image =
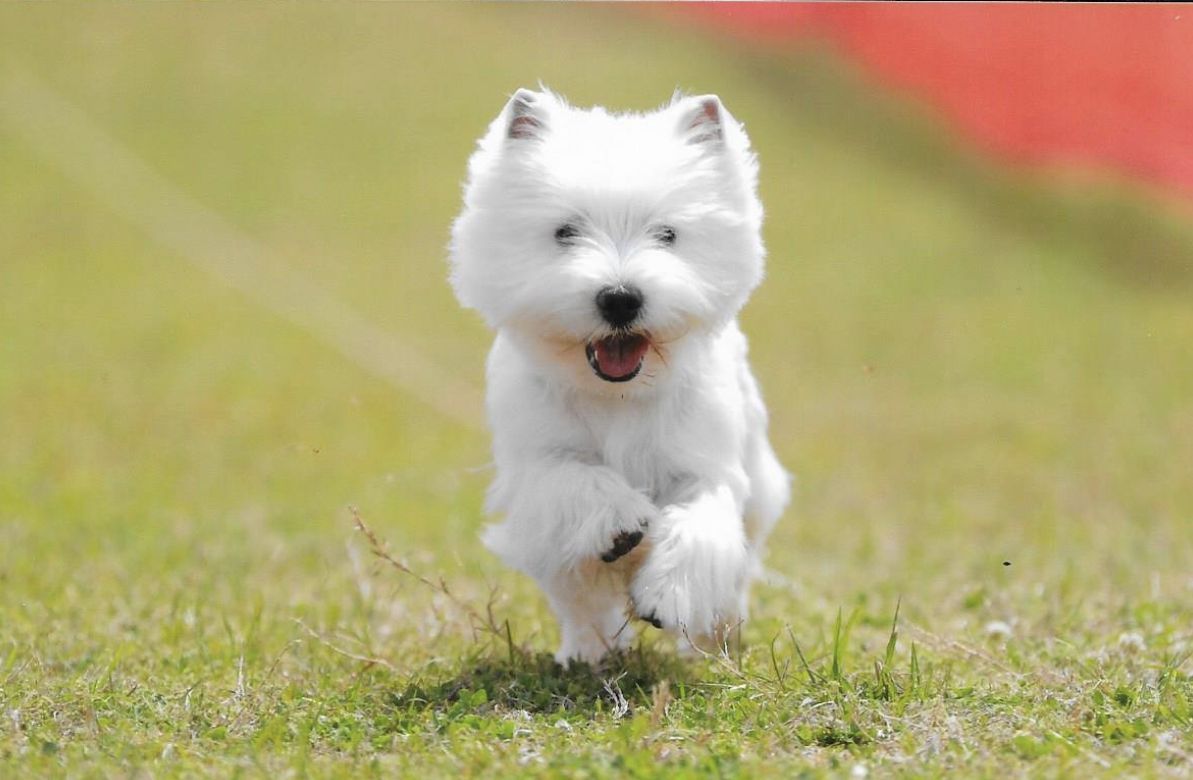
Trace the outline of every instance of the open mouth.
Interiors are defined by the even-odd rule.
[[[634,378],[639,372],[650,343],[646,336],[639,334],[612,335],[586,344],[586,355],[589,365],[600,379],[610,382],[625,382]]]

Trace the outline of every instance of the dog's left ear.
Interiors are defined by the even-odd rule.
[[[705,95],[682,99],[678,104],[680,108],[680,122],[677,130],[689,143],[698,145],[719,144],[723,139],[723,120],[724,110],[718,95]]]

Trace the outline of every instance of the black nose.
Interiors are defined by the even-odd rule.
[[[640,291],[634,287],[619,286],[602,289],[596,296],[596,304],[601,315],[609,324],[615,327],[624,327],[636,319],[643,305],[643,297]]]

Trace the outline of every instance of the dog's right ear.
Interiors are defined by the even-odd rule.
[[[506,137],[510,139],[523,140],[539,139],[545,131],[547,125],[544,107],[544,96],[523,87],[516,91],[507,104],[503,112],[506,118]]]

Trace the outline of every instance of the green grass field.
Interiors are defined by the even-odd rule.
[[[966,152],[930,119],[879,93],[823,51],[768,55],[625,9],[542,6],[5,6],[0,22],[0,775],[139,776],[883,776],[1189,776],[1193,757],[1193,226],[1173,205],[1115,183],[1011,174]],[[542,81],[579,102],[648,109],[680,88],[719,93],[749,128],[761,157],[770,275],[743,315],[781,456],[800,481],[792,509],[777,530],[743,643],[725,657],[682,663],[656,634],[608,669],[561,672],[548,661],[556,629],[536,589],[485,553],[477,539],[489,452],[479,404],[487,333],[450,295],[444,249],[471,144],[514,88]],[[411,574],[375,557],[347,507],[353,506]]]

